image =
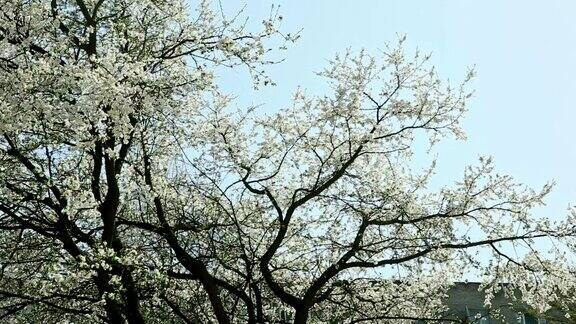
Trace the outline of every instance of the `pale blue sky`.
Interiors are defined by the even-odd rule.
[[[253,92],[239,74],[228,74],[224,77],[225,87],[239,95],[239,103],[263,103],[263,110],[274,110],[288,105],[290,96],[298,85],[315,91],[322,88],[321,81],[312,73],[325,66],[327,59],[349,47],[357,49],[365,48],[375,54],[387,42],[395,42],[397,33],[408,35],[407,46],[433,52],[432,62],[443,77],[460,81],[469,66],[475,65],[478,75],[473,84],[476,92],[463,125],[469,138],[466,142],[444,141],[436,149],[439,158],[437,181],[447,183],[461,176],[465,165],[475,162],[478,155],[493,155],[498,170],[514,175],[521,182],[538,188],[550,179],[558,183],[548,200],[549,206],[536,211],[541,216],[564,215],[569,203],[576,203],[576,128],[573,124],[576,116],[574,100],[576,93],[576,1],[481,0],[421,0],[373,1],[300,0],[273,2],[280,5],[280,11],[284,17],[282,31],[293,32],[302,28],[301,39],[286,52],[286,61],[269,69],[278,86]],[[256,23],[268,16],[272,2],[261,0],[249,0],[245,11]],[[223,7],[231,11],[239,6],[238,1],[222,1]]]

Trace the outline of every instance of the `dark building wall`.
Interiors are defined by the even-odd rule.
[[[484,307],[485,294],[483,291],[479,291],[480,283],[456,283],[448,292],[448,298],[445,300],[449,310],[446,316],[451,319],[456,319],[463,323],[493,324],[502,323],[538,324],[565,323],[571,323],[567,319],[566,321],[539,319],[532,315],[528,307],[517,300],[508,297],[502,289],[493,297],[490,308]],[[479,318],[474,318],[476,314],[480,314]],[[553,316],[556,318],[562,318],[562,316]],[[554,314],[559,312],[550,311]]]
[[[448,315],[452,317],[456,317],[463,320],[475,315],[479,314],[489,321],[489,323],[519,323],[518,319],[520,310],[512,306],[508,299],[502,291],[498,292],[493,298],[491,308],[487,309],[484,305],[485,293],[478,290],[480,285],[479,283],[457,283],[454,287],[449,290],[448,297],[446,303],[450,310]],[[499,310],[500,316],[498,319],[495,315],[495,310]]]

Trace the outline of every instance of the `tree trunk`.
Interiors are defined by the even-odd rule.
[[[303,324],[307,323],[309,312],[309,308],[301,307],[302,308],[297,308],[296,311],[295,315],[294,324]]]

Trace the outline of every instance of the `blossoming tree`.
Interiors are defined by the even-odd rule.
[[[242,69],[250,73],[256,86],[272,84],[262,67],[270,62],[269,50],[297,38],[277,31],[281,17],[274,12],[257,32],[249,31],[241,14],[232,19],[221,18],[206,0],[191,12],[179,0],[0,0],[0,318],[17,321],[54,322],[164,323],[173,320],[187,323],[342,322],[431,319],[442,315],[442,299],[450,284],[472,269],[487,276],[486,286],[498,281],[508,267],[536,274],[525,281],[538,282],[540,271],[507,253],[517,245],[530,248],[539,237],[564,235],[542,220],[531,217],[530,210],[541,203],[550,187],[535,191],[517,184],[510,176],[495,174],[489,157],[466,169],[460,182],[435,192],[426,188],[432,169],[420,172],[409,168],[414,136],[427,136],[432,144],[447,136],[464,137],[459,122],[465,112],[471,71],[460,86],[451,86],[440,80],[425,55],[405,55],[401,41],[377,58],[363,52],[338,55],[321,74],[332,90],[327,96],[315,97],[298,90],[290,108],[270,111],[232,110],[212,77],[218,65]],[[475,257],[479,250],[490,252],[490,263]]]

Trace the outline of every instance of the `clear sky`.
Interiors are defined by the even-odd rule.
[[[287,0],[278,2],[284,21],[281,29],[287,32],[302,30],[301,39],[286,52],[286,61],[271,68],[269,72],[278,85],[254,93],[238,74],[227,74],[223,79],[226,88],[239,94],[239,104],[247,103],[262,104],[262,110],[274,110],[288,105],[291,95],[298,85],[313,91],[321,89],[323,84],[313,73],[326,66],[327,59],[349,47],[356,49],[365,48],[375,54],[388,42],[395,42],[398,33],[407,35],[407,47],[433,52],[432,60],[443,77],[458,81],[464,76],[468,66],[476,66],[478,76],[473,83],[476,92],[463,125],[469,139],[465,142],[443,141],[436,149],[438,156],[438,172],[435,181],[448,184],[461,176],[465,166],[475,162],[479,155],[492,155],[499,171],[513,175],[519,181],[536,188],[553,179],[557,185],[548,199],[548,206],[535,211],[541,216],[553,218],[564,215],[569,204],[576,203],[576,108],[574,101],[576,92],[576,1],[568,0],[505,0],[404,0],[390,1]],[[244,13],[257,23],[269,15],[272,2],[261,0],[249,0]],[[222,1],[222,6],[230,12],[239,7],[238,1]]]

